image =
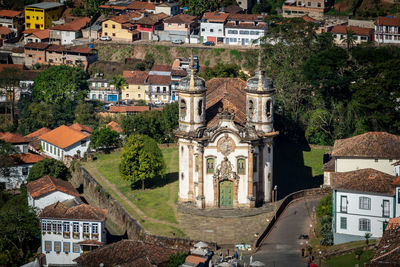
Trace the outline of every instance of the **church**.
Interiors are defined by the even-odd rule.
[[[273,112],[274,89],[272,80],[264,75],[259,57],[258,69],[255,76],[251,78],[246,82],[238,78],[215,78],[207,82],[203,79],[197,76],[193,66],[191,66],[188,76],[182,79],[178,85],[179,99],[179,127],[175,133],[178,139],[179,149],[179,202],[191,202],[199,208],[252,208],[272,201],[273,179],[273,138],[279,134],[274,130],[273,123],[274,119]]]

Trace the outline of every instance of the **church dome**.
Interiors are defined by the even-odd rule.
[[[246,91],[270,92],[274,91],[273,83],[272,79],[264,75],[264,71],[260,70],[257,70],[255,76],[247,80],[247,85],[245,89]],[[261,82],[260,84],[260,80],[261,78]]]
[[[204,79],[199,77],[196,75],[194,70],[189,70],[187,76],[181,79],[177,88],[180,91],[191,91],[195,92],[202,91],[206,90],[205,84],[205,80]],[[193,74],[193,78],[192,76]]]

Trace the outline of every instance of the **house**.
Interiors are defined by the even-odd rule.
[[[222,12],[229,13],[233,14],[244,13],[243,11],[245,11],[240,6],[234,5],[229,5],[231,6],[222,7],[221,10],[218,11]]]
[[[146,93],[146,101],[151,102],[158,100],[164,103],[169,103],[172,99],[172,95],[176,95],[176,92],[172,92],[172,84],[171,73],[172,67],[169,65],[154,65],[149,73],[148,82],[148,89]]]
[[[74,22],[67,23],[63,25],[57,25],[50,28],[50,43],[54,44],[63,45],[71,45],[75,39],[82,37],[82,33],[81,30],[89,25],[90,21],[90,18],[86,17],[72,21]]]
[[[316,0],[286,0],[282,7],[283,13],[283,17],[301,17],[307,15],[313,18],[322,18],[325,12],[327,12],[332,5],[332,1]]]
[[[115,131],[120,134],[124,131],[123,130],[117,122],[113,121],[112,121],[105,126],[108,127],[112,130]]]
[[[28,205],[41,211],[46,207],[53,204],[57,202],[62,202],[68,200],[72,200],[76,198],[80,198],[80,195],[74,187],[67,181],[66,181],[46,175],[36,180],[26,184],[28,195]]]
[[[29,141],[29,150],[34,152],[38,154],[40,154],[42,148],[41,147],[41,140],[38,138],[42,135],[51,131],[51,130],[45,127],[43,127],[25,136]]]
[[[205,12],[201,20],[200,27],[201,43],[208,42],[214,42],[214,44],[220,43],[224,43],[224,26],[226,22],[229,15],[229,13],[215,12]]]
[[[90,135],[93,131],[93,129],[89,126],[78,123],[75,123],[69,126],[69,127],[73,129],[81,132],[85,134],[86,135]]]
[[[32,93],[32,89],[34,85],[34,82],[37,76],[40,72],[40,70],[23,70],[23,79],[21,79],[19,83],[19,87],[16,93],[15,99],[18,101],[22,98],[30,96]]]
[[[260,39],[265,36],[268,28],[268,24],[264,20],[266,16],[254,14],[229,14],[227,21],[225,25],[225,42],[226,44],[247,46],[260,44]]]
[[[52,26],[52,22],[57,20],[61,18],[62,13],[64,9],[64,4],[53,2],[43,2],[26,6],[25,7],[25,29],[42,29],[40,30],[46,29]]]
[[[4,41],[9,40],[14,37],[15,33],[11,30],[8,28],[4,26],[0,26],[0,33],[1,45],[3,45]]]
[[[136,1],[132,1],[127,7],[128,10],[131,10],[138,11],[146,13],[154,13],[155,11],[155,4],[151,3],[152,2]]]
[[[365,233],[370,233],[374,239],[381,237],[388,223],[389,219],[398,215],[400,205],[397,200],[396,191],[400,191],[400,182],[395,176],[370,168],[352,171],[344,172],[336,172],[331,175],[331,182],[333,189],[333,229],[334,243],[337,244],[359,240],[364,240]]]
[[[44,154],[52,158],[63,161],[65,156],[74,156],[83,157],[87,150],[90,142],[89,136],[79,131],[64,125],[62,125],[57,128],[40,136],[39,138],[41,141],[41,147]]]
[[[109,79],[105,79],[100,77],[96,77],[88,79],[89,89],[88,96],[87,94],[87,99],[96,100],[98,100],[104,102],[117,102],[121,99],[120,95],[120,91],[113,85]]]
[[[141,38],[140,32],[136,30],[137,26],[135,23],[140,19],[143,15],[137,12],[133,12],[131,13],[127,13],[122,15],[118,15],[106,20],[102,22],[102,36],[110,36],[112,40],[132,42]]]
[[[150,267],[155,266],[165,266],[169,260],[171,255],[175,254],[178,252],[183,252],[186,250],[167,247],[163,244],[159,244],[156,242],[147,242],[136,240],[122,240],[102,247],[89,253],[82,255],[74,261],[81,267],[97,267],[102,264],[105,266],[115,266],[119,265],[128,266]]]
[[[322,168],[323,172],[324,183],[323,184],[327,186],[330,186],[331,184],[331,174],[335,172],[335,159],[331,158],[328,162],[324,163]]]
[[[21,11],[9,10],[0,10],[0,26],[3,26],[9,29],[13,32],[14,32],[14,36],[16,36],[23,30],[24,24],[24,18]]]
[[[177,15],[180,12],[179,7],[179,2],[177,1],[164,1],[164,2],[159,4],[155,6],[155,14],[163,13],[169,16],[169,17]]]
[[[110,116],[125,115],[129,115],[136,114],[141,112],[148,111],[150,110],[149,106],[110,106],[109,110],[106,112],[101,112],[100,115],[104,117],[105,116]],[[151,109],[154,110],[154,109],[155,108]]]
[[[25,56],[25,64],[27,67],[31,67],[36,64],[43,64],[43,65],[47,63],[46,58],[46,50],[49,46],[49,44],[47,43],[41,43],[31,42],[33,43],[28,43],[24,46]]]
[[[188,43],[190,42],[190,35],[197,35],[199,30],[199,25],[197,22],[197,17],[186,14],[179,14],[172,17],[168,18],[164,20],[164,32],[168,32],[169,38],[171,41],[178,40]]]
[[[20,64],[0,64],[0,72],[6,68],[15,69],[19,70],[22,75],[22,79],[19,82],[19,86],[4,86],[4,87],[0,85],[0,102],[14,101],[17,102],[23,97],[31,94],[31,90],[34,78],[37,76],[38,71],[24,70],[24,66]]]
[[[149,72],[145,71],[123,71],[123,77],[126,81],[127,85],[122,89],[121,96],[122,100],[133,101],[144,100],[146,99],[145,95],[147,90],[148,90],[148,82]]]
[[[108,210],[85,204],[69,207],[60,202],[57,202],[44,208],[39,216],[41,225],[41,253],[45,254],[47,266],[54,266],[60,265],[69,266],[76,266],[73,260],[81,255],[99,247],[103,246],[106,240],[105,221]]]
[[[30,29],[23,31],[24,37],[24,42],[25,44],[30,43],[48,43],[50,40],[50,30],[48,29],[41,30],[33,29]]]
[[[346,45],[346,35],[351,32],[354,40],[354,44],[358,45],[359,44],[368,42],[373,40],[373,31],[375,31],[371,28],[367,28],[352,26],[340,25],[338,25],[333,27],[330,31],[332,34],[334,38],[334,42],[338,45]]]
[[[374,24],[375,26],[375,42],[380,43],[387,43],[396,44],[400,43],[400,18],[394,17],[378,17]]]
[[[28,153],[29,141],[30,140],[18,134],[9,132],[4,133],[0,132],[0,139],[8,143],[12,144],[15,149],[17,153]]]
[[[141,39],[144,40],[153,40],[153,35],[156,30],[159,31],[163,31],[163,20],[169,16],[163,13],[155,14],[149,14],[145,13],[143,17],[136,22],[137,26],[137,30],[141,33]]]
[[[335,161],[335,172],[345,172],[368,168],[372,168],[390,175],[394,175],[394,172],[392,164],[400,160],[400,152],[398,148],[400,145],[400,136],[384,132],[369,132],[349,138],[336,140],[332,152],[332,156]]]

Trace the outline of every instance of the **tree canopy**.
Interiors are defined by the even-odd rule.
[[[67,167],[60,161],[50,158],[46,158],[34,164],[31,169],[28,176],[27,180],[28,182],[36,180],[46,175],[56,178],[67,180],[71,175]]]
[[[221,63],[217,63],[214,67],[207,67],[198,75],[206,80],[209,80],[216,77],[238,77],[246,81],[248,77],[241,70],[240,66],[236,64],[232,63],[227,63],[219,62]]]
[[[104,149],[107,151],[111,148],[119,147],[120,144],[119,135],[116,131],[111,130],[109,127],[104,126],[102,127],[97,129],[93,131],[90,137],[90,147],[96,149]]]
[[[120,168],[120,172],[122,179],[130,181],[133,183],[141,181],[143,191],[145,187],[145,180],[151,179],[156,177],[163,176],[165,171],[165,164],[163,155],[155,140],[145,135],[140,135],[136,134],[130,136],[122,150]]]

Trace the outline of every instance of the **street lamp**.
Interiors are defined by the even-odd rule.
[[[277,200],[277,192],[278,188],[277,185],[275,185],[273,191],[274,189],[274,202],[278,201]]]

